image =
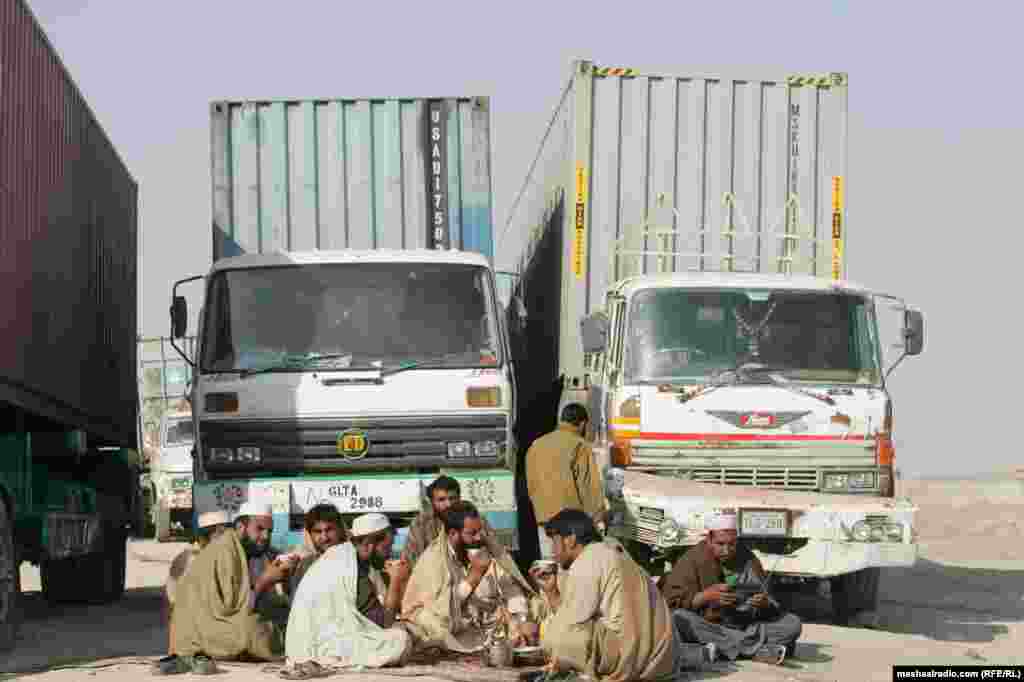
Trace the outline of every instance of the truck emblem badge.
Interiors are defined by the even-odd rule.
[[[710,410],[706,413],[727,422],[738,428],[745,429],[775,429],[795,421],[809,414],[809,411],[793,412],[766,412],[714,411]]]
[[[359,459],[366,455],[369,447],[369,440],[364,432],[356,429],[349,429],[338,434],[336,446],[338,453],[348,459]]]

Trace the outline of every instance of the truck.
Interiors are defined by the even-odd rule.
[[[136,353],[137,185],[25,2],[18,0],[0,8],[0,40],[5,56],[0,62],[0,150],[0,281],[6,293],[0,306],[5,329],[0,346],[0,649],[14,647],[20,621],[20,565],[27,561],[40,567],[43,596],[51,602],[101,602],[119,599],[125,588],[127,535],[139,529],[141,502],[138,483]]]
[[[318,503],[334,503],[346,518],[369,511],[387,513],[397,530],[396,553],[404,546],[408,523],[426,505],[424,488],[442,473],[460,480],[463,498],[476,504],[503,542],[516,546],[512,421],[516,397],[504,318],[498,302],[493,260],[489,101],[483,97],[217,102],[211,105],[213,265],[206,275],[177,282],[172,293],[172,337],[181,338],[188,332],[188,299],[177,291],[191,280],[203,282],[190,396],[195,438],[192,450],[194,512],[235,511],[245,500],[270,504],[274,512],[273,545],[284,548],[302,542],[303,514]]]
[[[150,488],[149,495],[153,501],[151,515],[156,537],[161,542],[170,540],[174,537],[185,535],[193,529],[193,510],[192,495],[193,473],[192,451],[194,440],[194,424],[191,410],[179,410],[164,413],[159,428],[159,442],[153,459],[149,461],[148,481]]]
[[[876,604],[880,568],[913,565],[917,555],[912,502],[895,497],[893,400],[885,379],[898,362],[923,350],[923,316],[900,299],[845,279],[847,77],[845,73],[722,76],[657,74],[578,61],[500,236],[499,264],[516,272],[511,310],[516,365],[522,406],[531,406],[518,417],[524,444],[555,425],[559,408],[570,401],[585,404],[592,418],[588,435],[604,470],[611,515],[608,527],[655,576],[702,539],[709,513],[736,509],[741,535],[780,582],[830,590],[836,619],[846,621]]]

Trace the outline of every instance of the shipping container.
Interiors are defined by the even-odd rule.
[[[629,275],[687,270],[785,272],[789,264],[822,277],[832,275],[832,230],[845,230],[845,204],[841,200],[846,172],[847,116],[847,76],[843,73],[779,75],[773,78],[651,74],[628,68],[606,68],[584,60],[576,63],[498,239],[497,264],[519,273],[518,292],[526,308],[531,331],[520,345],[517,359],[539,370],[524,378],[523,405],[541,393],[557,403],[552,381],[562,375],[574,381],[584,374],[578,324],[584,315],[603,308],[606,285]],[[673,258],[650,255],[657,251],[687,254]],[[546,404],[537,410],[555,410]]]
[[[213,260],[240,254],[328,249],[421,248],[456,248],[493,257],[489,99],[477,98],[326,99],[279,101],[219,101],[211,105]]]
[[[23,0],[0,2],[0,245],[0,287],[4,292],[0,313],[4,331],[0,338],[0,402],[86,432],[94,445],[136,446],[137,185]]]

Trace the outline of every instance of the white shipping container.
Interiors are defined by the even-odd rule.
[[[558,326],[554,377],[565,375],[568,388],[583,381],[583,358],[579,336],[580,318],[603,307],[605,287],[612,281],[634,274],[695,270],[799,272],[841,279],[846,223],[847,74],[786,75],[770,78],[646,74],[633,69],[601,68],[588,61],[578,61],[498,240],[497,263],[520,274],[519,290],[534,328]],[[532,346],[533,359],[543,369],[548,365]],[[542,253],[545,249],[559,250],[558,256]],[[686,255],[657,256],[657,251]]]

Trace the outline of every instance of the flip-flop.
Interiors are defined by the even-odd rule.
[[[752,658],[754,661],[776,665],[780,665],[784,662],[786,655],[786,648],[781,645],[764,645],[756,652]]]
[[[278,675],[284,679],[293,680],[303,680],[323,678],[332,675],[330,671],[312,660],[307,662],[299,663],[291,668],[282,669]]]

